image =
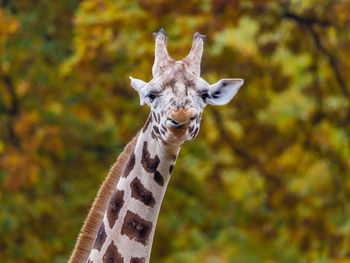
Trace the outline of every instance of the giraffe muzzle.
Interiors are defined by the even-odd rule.
[[[193,108],[188,108],[190,109],[185,109],[169,111],[167,115],[167,126],[171,127],[172,128],[176,128],[176,129],[184,127],[197,117],[197,111]]]

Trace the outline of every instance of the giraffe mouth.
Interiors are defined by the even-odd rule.
[[[186,125],[187,122],[180,123],[175,121],[176,120],[170,119],[172,118],[168,118],[167,123],[167,125],[171,127],[172,128],[180,128]]]

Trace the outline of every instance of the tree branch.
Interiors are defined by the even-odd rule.
[[[19,102],[12,80],[9,76],[6,75],[2,77],[2,79],[5,85],[5,87],[10,97],[10,104],[8,108],[7,108],[3,106],[0,110],[5,113],[9,115],[10,117],[8,121],[7,128],[8,126],[8,135],[10,140],[13,145],[18,146],[19,146],[19,141],[14,131],[14,123],[13,118],[18,114],[19,110]]]
[[[338,67],[338,62],[336,58],[329,52],[323,44],[319,36],[313,27],[315,25],[323,27],[334,26],[329,21],[325,21],[319,20],[315,18],[309,18],[303,17],[289,11],[290,10],[283,9],[282,14],[282,18],[291,19],[298,23],[308,27],[309,31],[310,31],[316,46],[324,55],[327,59],[342,93],[350,101],[350,93],[348,89],[347,84],[342,76]]]
[[[298,22],[307,26],[311,26],[315,24],[320,25],[318,26],[325,27],[334,26],[331,22],[327,21],[320,20],[315,18],[303,17],[284,9],[282,12],[282,18],[285,18],[294,20]]]
[[[8,76],[3,76],[3,80],[5,84],[5,88],[6,88],[11,100],[10,106],[7,110],[7,113],[10,115],[17,115],[19,111],[19,103],[17,95],[12,81],[10,77]]]
[[[311,119],[311,120],[314,125],[318,123],[323,119],[324,119],[325,115],[323,111],[323,94],[322,89],[320,85],[319,74],[319,50],[315,50],[314,55],[312,61],[313,61],[313,65],[311,69],[313,76],[313,81],[316,92],[316,106],[317,104],[316,112],[312,118]]]
[[[350,94],[348,90],[347,85],[345,81],[341,75],[338,66],[338,62],[335,57],[333,57],[329,51],[325,48],[321,41],[319,36],[316,32],[311,26],[309,29],[310,31],[316,46],[327,58],[329,62],[331,68],[334,74],[342,93],[346,97],[350,100]]]

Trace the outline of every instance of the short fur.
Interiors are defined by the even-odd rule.
[[[120,177],[130,156],[134,149],[140,132],[127,144],[124,150],[119,156],[117,160],[112,167],[108,175],[105,180],[101,186],[90,210],[87,218],[85,221],[78,238],[76,245],[72,254],[70,258],[69,263],[84,263],[87,261],[89,254],[91,250],[97,234],[99,227],[101,223],[110,198],[114,190],[118,183]]]

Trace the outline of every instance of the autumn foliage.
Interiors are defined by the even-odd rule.
[[[265,0],[226,1],[220,0],[155,0],[84,0],[50,1],[2,0],[0,10],[0,262],[66,262],[73,248],[76,238],[99,186],[119,153],[145,122],[149,111],[146,106],[140,108],[138,95],[129,86],[129,75],[149,82],[154,56],[154,41],[151,33],[164,27],[168,35],[168,50],[173,57],[179,59],[188,54],[195,31],[207,35],[202,63],[202,77],[211,84],[224,77],[242,77],[246,82],[233,101],[227,107],[206,107],[199,136],[193,141],[186,143],[181,151],[160,212],[152,253],[152,262],[323,262],[350,262],[350,0],[283,0],[279,1]]]

